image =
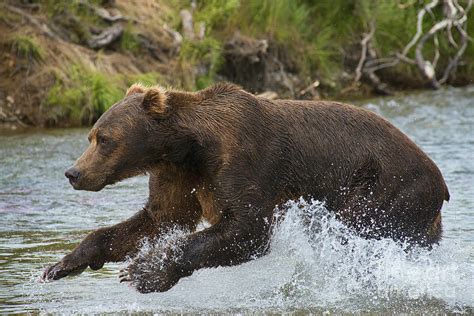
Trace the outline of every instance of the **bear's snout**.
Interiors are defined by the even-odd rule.
[[[74,187],[77,183],[79,179],[80,175],[80,173],[77,169],[73,168],[71,168],[65,171],[65,175],[69,180],[70,184]]]

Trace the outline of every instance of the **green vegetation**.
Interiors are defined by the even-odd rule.
[[[51,109],[51,120],[56,121],[62,118],[67,118],[74,124],[88,125],[95,121],[99,116],[115,103],[124,97],[125,90],[134,83],[139,82],[147,86],[152,86],[160,83],[162,79],[159,74],[153,72],[131,75],[121,75],[109,76],[96,70],[88,70],[76,64],[72,66],[64,76],[56,75],[56,82],[49,91],[43,103],[43,107]]]
[[[208,41],[214,40],[217,44],[208,46],[195,44],[185,48],[184,57],[206,55],[205,49],[215,62],[212,71],[217,72],[220,65],[218,53],[222,52],[218,44],[231,36],[237,29],[245,35],[257,38],[266,38],[277,44],[290,60],[298,66],[299,70],[304,77],[320,76],[330,80],[343,69],[344,57],[342,52],[350,42],[354,41],[354,35],[362,33],[364,17],[368,8],[363,5],[374,2],[365,0],[353,2],[342,0],[312,2],[299,0],[286,0],[264,1],[259,0],[227,1],[212,0],[199,2],[195,16],[196,22],[202,22],[206,23]],[[211,73],[202,83],[207,84],[215,77]],[[201,85],[196,81],[196,88]]]
[[[209,34],[209,30],[216,31],[220,27],[224,25],[229,21],[239,8],[241,4],[241,0],[229,0],[225,1],[219,0],[209,0],[200,2],[196,12],[194,13],[196,21],[204,22],[206,26]],[[177,5],[183,8],[187,5],[186,1],[182,1]]]
[[[94,14],[91,13],[91,8],[84,4],[87,3],[98,5],[101,1],[86,1],[82,2],[77,0],[37,0],[44,8],[45,12],[49,18],[54,20],[59,25],[63,28],[68,30],[67,34],[72,42],[79,43],[84,43],[91,37],[90,27],[99,28],[106,26],[104,22]]]
[[[10,12],[6,10],[2,9],[1,11],[0,9],[0,23],[11,24],[19,21],[20,19],[17,15],[13,14]]]
[[[123,51],[125,51],[133,53],[137,53],[140,47],[140,43],[137,37],[133,32],[133,28],[131,24],[129,23],[128,23],[121,37],[120,42],[120,46]]]
[[[58,78],[54,86],[50,89],[43,105],[61,110],[55,114],[59,117],[69,117],[74,122],[78,123],[89,124],[95,120],[111,106],[123,97],[123,89],[119,89],[119,83],[118,78],[107,76],[97,71],[85,70],[77,65],[73,65],[69,72],[66,80]]]
[[[139,82],[146,86],[152,86],[161,84],[165,85],[166,84],[164,80],[161,76],[161,75],[155,72],[147,72],[149,73],[144,73],[133,75],[129,75],[124,78],[125,82],[125,86],[128,87],[135,83]]]
[[[67,122],[73,125],[91,123],[120,98],[128,87],[136,81],[149,86],[160,84],[190,90],[203,89],[218,80],[229,78],[236,72],[235,80],[248,81],[261,71],[269,71],[261,76],[267,81],[255,90],[273,90],[283,97],[331,97],[365,95],[377,87],[365,77],[355,84],[354,80],[362,49],[361,41],[374,27],[375,31],[369,45],[370,54],[386,61],[402,51],[416,33],[417,13],[430,1],[406,0],[336,0],[326,1],[302,0],[199,0],[193,8],[189,0],[162,0],[138,2],[118,1],[114,3],[100,0],[29,0],[29,4],[40,4],[33,11],[11,2],[18,10],[0,10],[0,30],[6,34],[0,44],[8,56],[0,61],[0,65],[16,76],[26,76],[5,82],[6,89],[15,90],[18,82],[29,88],[34,97],[13,96],[19,102],[39,101],[48,117],[54,122]],[[376,71],[376,75],[391,88],[420,88],[427,81],[414,63],[399,62],[396,66]],[[474,7],[468,14],[467,32],[471,40],[449,83],[454,84],[472,82],[474,75],[474,46],[471,41],[474,34]],[[447,30],[438,33],[439,58],[435,71],[438,78],[460,48],[461,36],[453,27],[453,37],[458,46],[450,44]],[[118,23],[124,27],[124,33],[99,49],[92,50],[89,44],[93,36]],[[424,33],[447,14],[441,1],[422,21]],[[263,43],[252,39],[268,41],[267,54],[258,55],[256,67],[251,64],[246,68],[248,51],[252,54],[253,43]],[[189,10],[192,15],[195,37],[187,38],[183,32],[180,12],[183,8]],[[437,47],[431,37],[422,48],[425,61],[435,61]],[[232,49],[226,53],[225,44],[240,31],[243,49]],[[126,18],[112,23],[98,13],[105,7],[111,15],[120,14]],[[316,81],[320,83],[314,91],[301,96],[297,94]],[[47,36],[37,27],[38,23],[47,25],[53,35]],[[406,56],[412,60],[415,56],[413,46]],[[24,18],[23,11],[38,22],[34,23]],[[366,58],[374,68],[380,60]],[[55,72],[54,81],[50,80],[51,69]],[[32,73],[30,65],[37,68]],[[176,31],[185,36],[183,40]],[[205,25],[205,34],[200,33]],[[459,1],[465,7],[467,2]]]
[[[336,76],[340,74],[346,66],[348,55],[360,52],[360,44],[363,34],[369,32],[372,20],[376,29],[373,44],[378,56],[387,56],[401,51],[416,32],[417,12],[425,5],[416,1],[370,0],[349,1],[345,0],[320,1],[302,0],[237,0],[227,1],[211,0],[199,2],[194,15],[196,22],[206,23],[206,36],[218,43],[228,38],[237,30],[246,35],[257,38],[267,38],[276,43],[292,62],[296,64],[302,77],[318,77],[328,81],[336,81]],[[416,68],[401,62],[394,71],[409,76],[416,76]],[[446,36],[439,38],[441,56],[447,56],[447,52],[452,53],[457,50],[448,44]],[[470,45],[464,56],[472,61],[468,67],[471,74],[474,63],[474,45]],[[431,41],[425,45],[424,52],[428,59],[435,55],[435,45]],[[433,19],[428,13],[424,20],[424,30],[432,26]],[[199,50],[199,53],[192,53],[188,55],[203,55],[205,46],[192,45],[191,49]],[[215,46],[207,47],[214,60],[219,60]],[[469,23],[469,34],[474,34],[474,23]],[[442,57],[439,64],[444,67],[448,60]],[[440,16],[440,8],[433,11],[434,17]],[[186,1],[177,1],[182,7],[186,7]],[[213,70],[218,72],[219,62]],[[474,19],[473,9],[469,16]],[[414,53],[410,51],[409,57],[413,57]],[[209,76],[212,82],[213,76]]]
[[[194,81],[190,88],[193,89],[201,89],[208,86],[214,82],[218,70],[222,62],[222,43],[212,37],[208,37],[198,41],[185,41],[181,47],[180,56],[180,60],[183,65],[193,66],[199,64],[205,67],[209,70],[205,73],[199,73],[195,76]]]
[[[52,17],[63,14],[67,12],[73,14],[77,17],[84,22],[99,23],[100,21],[95,15],[91,14],[90,9],[83,3],[89,3],[92,5],[100,5],[102,1],[98,0],[92,0],[82,2],[78,0],[37,0],[38,3],[44,7],[47,14]]]
[[[35,37],[24,35],[15,35],[11,41],[11,45],[12,49],[18,57],[23,58],[28,60],[32,60],[39,61],[43,59],[45,54],[43,50]]]

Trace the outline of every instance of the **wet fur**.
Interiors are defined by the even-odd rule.
[[[370,238],[388,237],[400,241],[429,246],[441,239],[441,222],[440,211],[444,200],[449,200],[449,194],[439,169],[416,145],[390,123],[369,111],[337,102],[313,101],[272,101],[256,97],[233,85],[221,84],[196,93],[139,87],[131,87],[125,99],[111,109],[98,121],[95,128],[106,131],[118,141],[121,135],[128,145],[111,153],[114,177],[109,177],[103,186],[145,170],[150,174],[150,196],[145,209],[128,221],[95,233],[96,244],[106,243],[108,251],[96,251],[101,263],[121,260],[137,251],[142,236],[157,236],[174,224],[192,231],[203,216],[213,225],[209,228],[182,238],[179,259],[170,254],[164,271],[156,271],[154,280],[144,284],[139,281],[137,265],[132,264],[124,280],[132,281],[141,292],[166,291],[180,279],[203,267],[238,264],[265,253],[275,206],[302,196],[325,201],[329,209],[335,212],[339,219],[363,236]],[[77,260],[76,267],[87,263],[86,259]],[[82,244],[75,251],[84,251]],[[54,269],[48,272],[54,276]],[[96,168],[91,165],[84,169]]]

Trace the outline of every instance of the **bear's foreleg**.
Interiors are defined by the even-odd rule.
[[[89,267],[94,270],[101,269],[105,262],[115,262],[122,261],[128,256],[132,256],[138,249],[141,240],[146,236],[153,237],[156,232],[156,226],[146,210],[142,210],[129,219],[113,226],[99,229],[89,234],[72,252],[65,256],[62,260],[46,269],[42,276],[42,280],[56,280],[66,276],[79,274]]]

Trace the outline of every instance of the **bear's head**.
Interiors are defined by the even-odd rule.
[[[157,87],[147,88],[139,84],[134,84],[128,90],[124,99],[114,105],[100,117],[91,130],[88,137],[90,143],[88,147],[71,168],[66,171],[65,175],[75,189],[80,190],[98,191],[108,185],[133,176],[144,173],[161,159],[170,154],[170,147],[178,148],[175,130],[170,122],[172,110],[167,101],[168,94],[163,88]]]

